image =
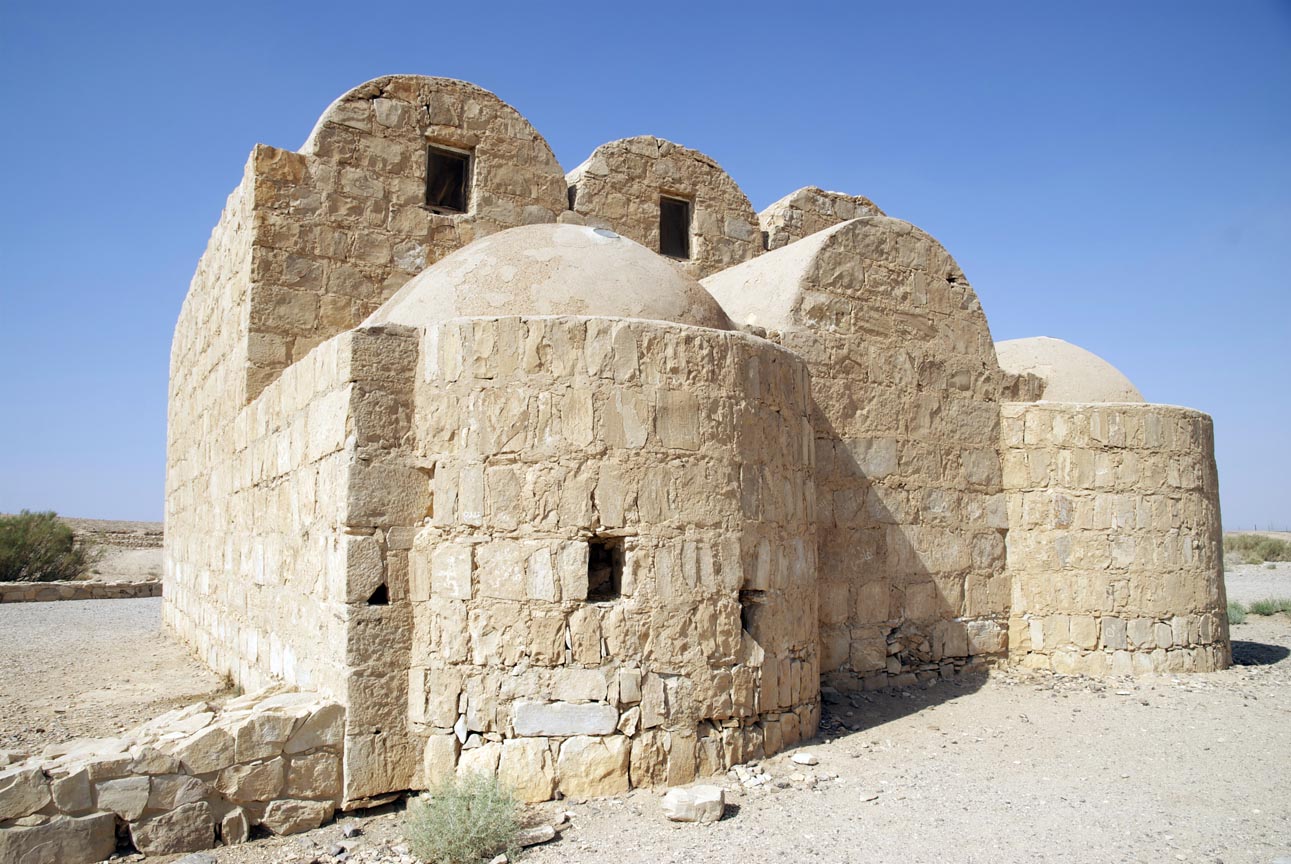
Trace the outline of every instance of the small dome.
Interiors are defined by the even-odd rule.
[[[1014,374],[1033,373],[1046,382],[1043,400],[1048,401],[1086,403],[1145,402],[1143,396],[1126,376],[1109,363],[1091,352],[1063,340],[1047,337],[1035,337],[998,342],[995,346],[1000,366],[1006,372]]]
[[[367,326],[393,323],[420,328],[436,321],[465,317],[536,316],[576,316],[648,319],[726,330],[733,327],[717,301],[693,279],[667,260],[635,242],[606,229],[557,224],[540,224],[517,227],[486,236],[452,253],[411,279],[363,323]]]

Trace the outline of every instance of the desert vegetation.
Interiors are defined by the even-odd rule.
[[[95,562],[95,556],[92,551],[76,543],[72,530],[60,520],[54,512],[32,512],[24,510],[18,515],[0,516],[0,582],[42,582],[80,579],[88,573]]]
[[[1231,534],[1224,537],[1223,546],[1225,554],[1239,559],[1241,563],[1256,564],[1281,561],[1291,561],[1291,542],[1279,538],[1258,534]]]
[[[408,802],[404,833],[413,854],[427,864],[472,864],[504,852],[513,861],[517,851],[513,842],[518,829],[518,806],[516,800],[491,774],[469,774],[463,777],[446,779],[423,795]]]

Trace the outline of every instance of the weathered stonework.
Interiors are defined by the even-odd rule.
[[[1148,404],[1040,403],[1003,405],[1004,480],[1009,512],[1008,555],[1013,587],[1009,646],[1012,659],[1030,667],[1091,675],[1210,671],[1231,663],[1222,564],[1222,538],[1211,418],[1190,409]]]
[[[676,262],[685,271],[698,279],[759,255],[763,249],[757,215],[745,194],[714,160],[699,152],[653,136],[639,136],[602,144],[581,164],[569,172],[566,178],[570,191],[570,209],[587,225],[609,228],[653,250],[660,250],[660,198],[664,196],[685,200],[691,203],[690,258]]]
[[[257,720],[254,733],[202,725],[170,757],[221,796],[248,800],[233,811],[180,782],[141,784],[142,771],[101,772],[115,817],[140,822],[137,843],[187,837],[194,821],[240,838],[256,822],[285,832],[329,812],[475,770],[497,774],[525,800],[615,794],[632,787],[681,784],[793,745],[817,731],[821,673],[836,687],[905,686],[1004,659],[1088,674],[1218,668],[1229,661],[1218,560],[1219,519],[1209,419],[1181,408],[1052,402],[1071,370],[1001,368],[978,298],[947,251],[918,227],[884,216],[866,199],[805,188],[756,215],[733,181],[703,155],[648,136],[609,143],[565,179],[540,136],[497,97],[461,82],[396,75],[358,87],[329,108],[300,154],[258,146],[210,241],[178,320],[172,354],[166,517],[165,622],[211,666],[249,689],[281,681],[332,702],[326,721]],[[427,147],[473,152],[469,204],[456,215],[427,205]],[[0,805],[79,815],[89,790],[70,777],[56,787],[0,786]],[[661,195],[691,202],[688,261],[658,257]],[[98,823],[68,825],[92,845]],[[333,771],[333,727],[340,729],[341,770]]]
[[[137,850],[150,855],[197,851],[246,841],[250,826],[261,825],[280,834],[312,829],[330,817],[340,802],[344,709],[314,694],[283,691],[279,688],[231,700],[219,709],[203,702],[165,714],[116,738],[76,740],[47,748],[43,754],[0,768],[0,861],[56,860],[65,864],[83,864],[108,858],[115,848],[119,822]],[[273,821],[273,812],[288,805],[306,808],[313,818],[286,823]]]
[[[30,583],[26,582],[0,583],[0,603],[57,601],[62,600],[120,599],[159,597],[162,593],[162,582],[114,582],[60,581]]]
[[[998,442],[1000,374],[984,314],[971,287],[949,254],[928,234],[900,220],[875,215],[843,223],[703,281],[737,323],[755,327],[808,361],[814,406],[822,670],[847,670],[873,687],[934,677],[1004,651],[1008,594],[1003,533],[1008,524],[1001,487]]]
[[[868,198],[823,190],[812,186],[799,189],[768,206],[758,214],[758,220],[765,239],[765,249],[772,251],[840,223],[867,216],[882,216],[887,215]]]

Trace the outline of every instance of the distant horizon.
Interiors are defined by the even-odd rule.
[[[1046,335],[1080,345],[1119,368],[1151,402],[1189,406],[1212,416],[1225,527],[1291,525],[1291,339],[1291,4],[1262,0],[1227,6],[1189,0],[1052,6],[988,0],[974,4],[749,10],[720,3],[689,8],[684,29],[651,10],[569,3],[558,16],[523,3],[454,11],[462,32],[486,32],[487,38],[426,41],[438,20],[434,10],[396,0],[380,9],[383,39],[355,39],[351,5],[319,1],[308,13],[233,1],[216,7],[114,7],[75,1],[57,6],[13,6],[0,10],[0,70],[15,93],[34,85],[39,134],[9,135],[0,144],[12,176],[0,210],[0,361],[6,369],[6,423],[0,424],[0,509],[101,514],[69,517],[158,522],[163,512],[168,364],[171,334],[197,261],[255,143],[297,149],[332,99],[377,75],[405,71],[469,80],[496,93],[535,125],[567,171],[609,140],[650,132],[716,158],[758,209],[808,184],[869,197],[886,212],[929,231],[956,258],[981,301],[996,341]],[[615,26],[571,42],[568,23],[610,19]]]

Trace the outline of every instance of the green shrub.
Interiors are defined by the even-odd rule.
[[[97,560],[97,556],[75,543],[73,533],[53,512],[32,513],[25,510],[16,516],[0,516],[0,582],[41,582],[78,579],[84,576]]]
[[[1291,613],[1291,598],[1271,598],[1252,602],[1249,607],[1248,611],[1252,614],[1265,616],[1285,612]]]
[[[1291,542],[1277,538],[1256,534],[1235,534],[1224,536],[1223,546],[1225,553],[1235,556],[1245,563],[1256,564],[1275,561],[1291,561]]]
[[[517,801],[492,775],[474,774],[466,777],[445,781],[425,794],[409,801],[404,826],[405,836],[414,855],[427,864],[475,864],[504,852],[514,861],[517,850],[513,842],[518,829]]]
[[[1247,611],[1241,603],[1236,601],[1228,601],[1227,608],[1227,613],[1230,624],[1240,624],[1244,623],[1246,619]]]

